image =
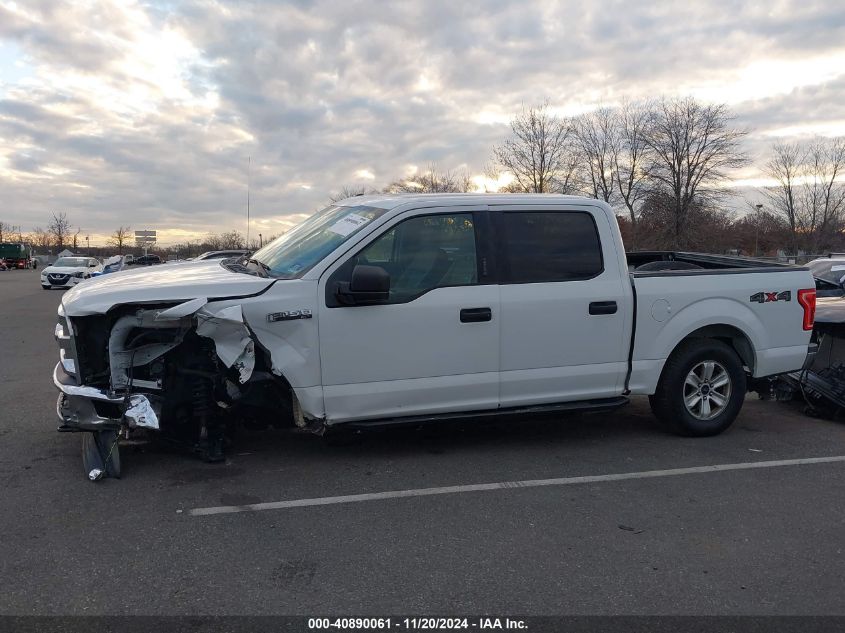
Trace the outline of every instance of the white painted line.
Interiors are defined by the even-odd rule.
[[[402,498],[486,491],[506,489],[548,486],[556,486],[676,476],[681,475],[817,464],[845,462],[845,456],[836,456],[727,464],[660,470],[560,478],[486,483],[368,493],[240,505],[197,508],[189,510],[190,516],[202,516],[339,504]]]

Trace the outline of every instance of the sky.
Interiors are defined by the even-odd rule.
[[[493,146],[507,136],[509,119],[524,106],[548,101],[553,112],[566,116],[631,99],[691,95],[704,101],[727,103],[750,133],[746,141],[753,163],[735,176],[738,187],[766,184],[760,169],[773,142],[823,135],[845,135],[845,5],[827,0],[744,2],[725,0],[662,2],[555,0],[418,0],[414,1],[296,0],[289,2],[0,0],[0,219],[28,231],[47,225],[53,211],[61,211],[97,245],[119,226],[158,230],[161,244],[198,239],[210,232],[246,231],[247,180],[250,186],[250,234],[276,235],[327,203],[330,195],[344,186],[380,187],[434,163],[444,170],[467,170],[480,185]]]

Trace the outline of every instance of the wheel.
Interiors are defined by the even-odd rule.
[[[106,477],[121,478],[121,465],[118,441],[118,432],[114,430],[105,430],[83,433],[82,444],[82,458],[85,475],[93,481]],[[97,470],[103,474],[96,475]]]
[[[47,290],[51,289],[50,288],[50,286],[46,285],[42,285],[42,289]]]
[[[746,377],[741,360],[733,349],[721,341],[710,339],[699,339],[685,342],[673,352],[665,364],[656,392],[649,399],[654,414],[667,428],[681,435],[701,437],[717,435],[729,427],[738,415],[746,393]]]

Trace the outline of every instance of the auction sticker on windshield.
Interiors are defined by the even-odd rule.
[[[329,227],[328,230],[344,237],[349,235],[356,230],[370,221],[368,218],[354,213],[350,213]]]

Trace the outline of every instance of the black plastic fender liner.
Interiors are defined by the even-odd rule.
[[[118,442],[120,432],[113,430],[103,430],[83,433],[82,442],[82,458],[85,475],[94,482],[104,476],[106,477],[121,478],[121,463]],[[100,471],[103,475],[96,476],[95,471]]]

